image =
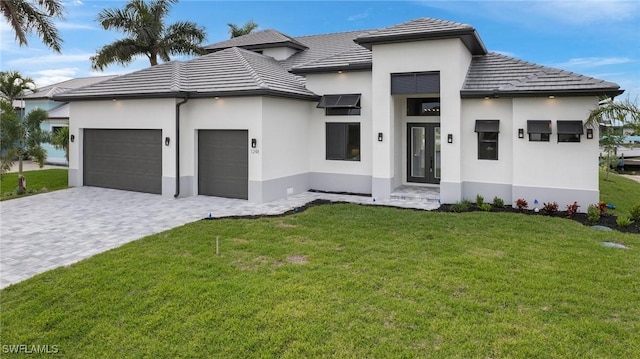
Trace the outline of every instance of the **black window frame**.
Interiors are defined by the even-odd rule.
[[[550,142],[551,126],[551,121],[535,120],[527,120],[527,130],[529,142]]]
[[[361,161],[361,126],[360,122],[325,122],[325,159],[328,160],[353,161]],[[333,136],[338,136],[337,138],[333,138]]]
[[[499,120],[476,120],[475,132],[477,132],[477,143],[478,141],[477,154],[478,160],[499,160]]]
[[[440,97],[436,98],[407,98],[406,104],[407,106],[407,111],[406,113],[408,117],[419,116],[440,116]],[[429,108],[425,108],[425,104],[431,104],[434,106],[426,106]]]
[[[558,120],[557,123],[557,137],[558,143],[577,143],[581,142],[581,137],[584,132],[583,127],[583,122],[578,120]]]

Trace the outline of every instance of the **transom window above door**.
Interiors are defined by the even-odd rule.
[[[440,98],[407,98],[407,116],[440,116]]]

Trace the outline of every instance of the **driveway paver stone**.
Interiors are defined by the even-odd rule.
[[[163,231],[208,217],[209,213],[216,218],[232,216],[280,214],[317,199],[368,204],[386,205],[430,210],[439,207],[438,203],[432,201],[393,199],[375,202],[369,197],[308,192],[263,204],[255,204],[242,200],[203,196],[197,196],[175,199],[158,195],[91,187],[78,187],[0,202],[0,289],[51,269],[72,264],[86,258],[148,235]]]

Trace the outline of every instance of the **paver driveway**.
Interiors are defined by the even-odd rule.
[[[362,203],[371,203],[372,199],[367,197],[314,193],[307,192],[284,199],[259,205],[240,200],[203,196],[176,199],[150,194],[90,187],[78,187],[0,202],[0,289],[53,268],[68,265],[96,254],[148,235],[162,231],[207,217],[210,213],[215,217],[242,215],[280,214],[316,199]],[[439,207],[434,203],[419,203],[402,200],[388,200],[376,204],[431,209]]]

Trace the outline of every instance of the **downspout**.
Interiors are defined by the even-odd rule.
[[[176,126],[175,130],[176,162],[175,166],[176,168],[176,179],[175,181],[176,185],[174,197],[177,199],[180,194],[180,109],[181,105],[185,104],[189,100],[188,95],[181,101],[176,104],[175,117],[175,126]]]

